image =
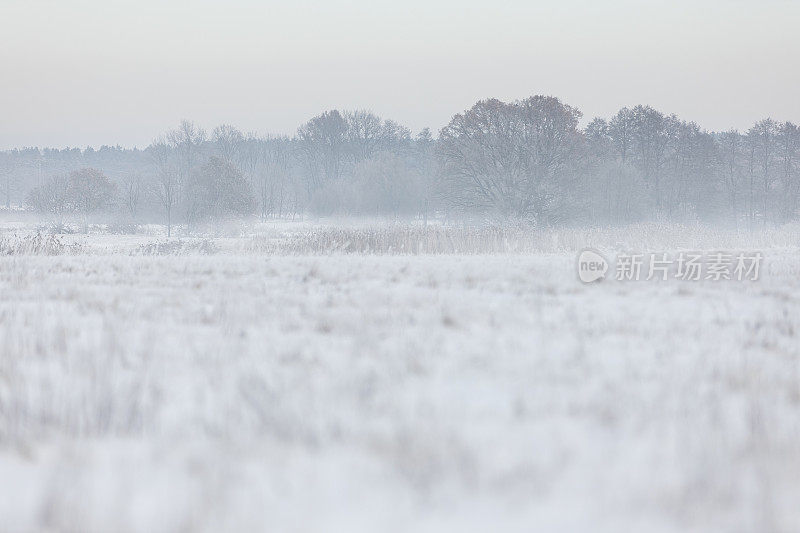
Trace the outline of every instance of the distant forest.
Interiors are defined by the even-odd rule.
[[[37,212],[49,220],[105,221],[194,226],[228,218],[281,219],[307,215],[376,216],[426,219],[460,217],[489,221],[523,221],[540,225],[579,224],[622,224],[646,220],[700,221],[755,228],[797,218],[800,187],[800,131],[794,123],[763,119],[746,131],[709,132],[696,124],[642,105],[622,109],[609,119],[595,118],[581,129],[581,111],[549,96],[535,96],[519,101],[482,100],[450,121],[437,135],[426,129],[415,134],[400,124],[365,111],[328,111],[307,121],[293,136],[255,136],[225,124],[208,132],[188,120],[157,138],[145,150],[105,146],[99,149],[24,148],[0,152],[0,206]]]

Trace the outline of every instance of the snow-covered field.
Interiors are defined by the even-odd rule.
[[[545,233],[515,241],[450,236],[407,249],[359,247],[338,229],[300,225],[252,236],[183,240],[175,246],[154,235],[61,237],[57,246],[23,246],[5,229],[5,254],[0,259],[0,532],[150,532],[637,531],[799,532],[800,528],[800,232],[794,227],[746,236],[700,229],[647,227],[599,231]],[[764,254],[761,279],[753,282],[615,281],[584,285],[575,277],[576,250],[588,244],[603,251],[703,249],[759,250]]]

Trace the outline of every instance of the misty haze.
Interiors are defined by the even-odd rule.
[[[9,0],[0,10],[1,99],[6,109],[0,119],[0,532],[642,531],[791,532],[800,530],[800,87],[799,6],[789,1],[563,2],[299,2],[130,2]]]

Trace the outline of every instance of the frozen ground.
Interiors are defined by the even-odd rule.
[[[272,237],[210,239],[210,247],[146,248],[154,236],[69,236],[81,246],[51,256],[22,249],[0,258],[0,532],[441,531],[649,531],[791,532],[800,530],[800,262],[795,231],[737,238],[675,229],[671,240],[656,230],[607,233],[604,243],[554,235],[542,239],[542,252],[431,254],[355,254],[293,247],[282,255],[263,243]],[[632,243],[658,251],[664,248],[759,245],[766,259],[758,282],[615,282],[583,285],[576,279],[574,247],[589,243],[608,251]]]

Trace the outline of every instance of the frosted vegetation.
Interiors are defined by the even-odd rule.
[[[8,218],[0,235],[0,523],[2,531],[146,532],[291,531],[797,531],[800,527],[800,419],[796,416],[800,403],[800,226],[788,224],[750,231],[671,223],[645,223],[613,228],[533,228],[529,226],[339,220],[219,224],[207,233],[182,227],[169,239],[160,223],[121,233],[113,226],[74,222],[75,233],[49,234],[46,228]],[[602,251],[760,250],[765,256],[761,279],[754,282],[603,282],[583,286],[575,276],[575,252],[588,244]]]
[[[800,530],[800,238],[800,134],[796,125],[764,118],[746,132],[710,132],[691,122],[639,105],[581,125],[581,112],[553,97],[534,96],[513,103],[487,99],[458,114],[439,133],[416,132],[366,111],[327,111],[305,122],[291,137],[259,136],[223,124],[209,133],[188,119],[144,148],[70,149],[22,148],[0,154],[0,369],[0,532],[437,531],[715,531],[792,532]],[[603,254],[722,250],[763,253],[760,280],[752,281],[578,282],[576,253],[587,246]]]

